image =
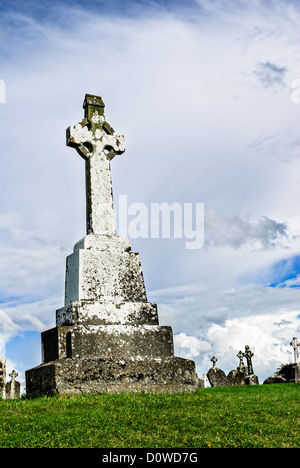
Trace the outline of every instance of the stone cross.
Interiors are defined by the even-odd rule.
[[[245,346],[245,351],[244,355],[247,361],[248,375],[250,375],[254,374],[253,369],[252,362],[252,358],[254,355],[254,354],[250,349],[248,345]]]
[[[300,342],[299,344],[297,337],[293,337],[293,339],[291,343],[289,344],[293,347],[294,351],[294,360],[295,364],[298,364],[300,362],[299,360],[299,356],[298,347],[300,346]]]
[[[239,357],[239,364],[238,369],[242,370],[242,368],[243,370],[245,366],[243,360],[243,359],[245,355],[241,350],[240,350],[238,354],[237,355],[238,359]]]
[[[16,378],[18,375],[18,373],[14,370],[9,374],[9,378],[10,376],[12,380],[12,383],[14,383]]]
[[[213,368],[217,367],[216,366],[216,364],[217,360],[215,356],[213,356],[211,360],[211,361],[213,364]]]
[[[116,235],[115,218],[113,204],[112,186],[111,179],[110,162],[116,154],[121,154],[125,151],[124,140],[124,136],[116,134],[111,126],[105,121],[104,110],[104,104],[101,97],[87,94],[84,101],[83,106],[85,111],[84,118],[81,122],[67,129],[67,145],[76,148],[77,152],[85,159],[86,167],[86,206],[87,234],[112,235]]]
[[[20,383],[16,381],[16,376],[17,378],[18,374],[14,369],[9,375],[10,378],[11,376],[11,381],[6,383],[6,398],[10,399],[19,398],[20,396]]]

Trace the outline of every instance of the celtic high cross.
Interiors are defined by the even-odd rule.
[[[110,162],[116,154],[121,154],[125,151],[124,140],[124,136],[116,134],[111,126],[105,121],[104,110],[105,106],[100,96],[86,94],[83,106],[85,111],[83,120],[76,125],[70,126],[67,130],[67,145],[76,148],[77,152],[85,159],[86,171],[86,214],[87,234],[112,235],[116,235],[115,218],[113,205],[112,184],[111,179]]]

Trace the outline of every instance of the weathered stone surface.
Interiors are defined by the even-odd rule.
[[[212,387],[219,386],[226,386],[230,385],[227,378],[225,373],[220,369],[216,367],[211,367],[213,368],[210,368],[207,374],[210,384]]]
[[[110,325],[88,326],[78,325],[73,327],[69,326],[57,327],[42,333],[42,338],[43,362],[47,362],[58,359],[67,358],[81,358],[86,356],[97,357],[101,356],[118,358],[125,357],[130,358],[131,356],[154,357],[169,356],[173,355],[173,336],[171,327],[142,325],[137,326],[125,325]]]
[[[294,380],[296,383],[300,382],[300,364],[298,364],[294,366],[294,376],[295,376]]]
[[[171,357],[159,358],[148,360],[139,358],[123,359],[102,358],[66,359],[58,360],[43,364],[26,373],[26,384],[27,394],[54,393],[96,393],[107,392],[111,393],[118,392],[160,392],[164,393],[179,392],[193,392],[198,385],[199,380],[195,371],[195,365],[193,361],[172,356]]]
[[[234,369],[232,370],[231,370],[227,376],[228,384],[229,385],[245,385],[245,380],[246,370]]]
[[[17,378],[18,374],[14,369],[9,375],[11,377],[11,381],[7,382],[5,386],[5,398],[7,399],[11,399],[20,398],[20,384],[17,380],[16,382],[16,376]]]
[[[75,148],[80,155],[85,160],[86,176],[86,212],[87,234],[115,234],[115,221],[113,205],[112,187],[110,166],[110,162],[116,154],[121,154],[125,151],[124,136],[115,133],[112,127],[106,122],[104,114],[104,104],[101,97],[86,94],[83,105],[84,109],[84,119],[76,125],[70,126],[67,130],[67,145]]]
[[[116,236],[113,240],[111,237],[102,237],[100,243],[100,236],[96,237],[98,243],[102,245],[102,249],[89,247],[85,248],[78,248],[74,253],[67,257],[66,274],[65,301],[65,307],[74,301],[86,300],[113,301],[118,303],[127,301],[134,302],[146,302],[147,298],[139,255],[131,251],[130,245],[128,241]]]
[[[145,302],[103,302],[91,300],[89,301],[76,301],[56,311],[56,322],[57,326],[72,325],[119,325],[158,325],[158,317],[156,304]]]
[[[254,374],[250,374],[252,375],[249,375],[245,377],[245,381],[246,385],[259,385],[259,381],[258,377]]]
[[[278,375],[274,375],[276,376],[271,376],[265,380],[264,380],[263,384],[267,384],[282,383],[286,383],[286,380],[282,377]]]

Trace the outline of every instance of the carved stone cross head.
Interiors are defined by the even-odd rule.
[[[83,106],[85,111],[83,120],[78,124],[71,126],[67,129],[67,145],[75,148],[80,155],[85,159],[86,167],[86,206],[87,234],[106,235],[111,236],[116,234],[115,223],[110,166],[110,162],[116,154],[121,154],[125,151],[124,140],[124,136],[115,133],[112,127],[106,122],[104,114],[104,104],[101,97],[88,94],[86,94]]]
[[[248,375],[252,375],[254,373],[253,370],[252,362],[252,358],[254,355],[255,354],[251,351],[249,346],[247,344],[245,347],[245,352],[244,354],[247,361]]]
[[[121,154],[125,151],[124,136],[115,133],[112,127],[105,121],[104,110],[105,105],[104,104],[101,97],[86,94],[83,105],[85,112],[84,119],[76,125],[70,126],[67,130],[67,145],[75,148],[84,159],[91,157],[94,152],[105,152],[107,159],[111,160],[117,154]]]
[[[217,359],[214,355],[211,359],[211,361],[213,364],[213,368],[217,367],[216,366]]]
[[[245,355],[244,354],[241,350],[240,350],[238,354],[237,355],[238,359],[239,357],[239,365],[238,369],[242,370],[245,367],[243,359]]]
[[[13,383],[15,380],[18,375],[18,374],[14,369],[9,375],[9,377],[11,377]]]

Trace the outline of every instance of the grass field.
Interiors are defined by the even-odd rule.
[[[32,399],[0,400],[0,447],[26,447],[30,448],[47,447],[152,448],[213,448],[217,447],[262,448],[300,448],[300,384],[275,384],[255,386],[223,387],[199,389],[193,394],[109,394],[43,397]]]

